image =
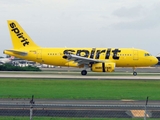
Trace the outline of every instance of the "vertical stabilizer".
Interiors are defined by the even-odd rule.
[[[7,21],[8,23],[9,30],[11,37],[14,50],[15,49],[17,49],[25,47],[25,48],[30,47],[40,47],[36,45],[33,41],[23,29],[15,20],[9,20]]]

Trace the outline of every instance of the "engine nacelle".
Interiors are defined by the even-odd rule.
[[[95,63],[97,64],[93,64],[91,68],[92,71],[95,72],[113,72],[115,68],[115,63]]]

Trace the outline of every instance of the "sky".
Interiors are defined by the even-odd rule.
[[[0,0],[0,37],[1,41],[0,48],[0,56],[6,56],[3,54],[3,50],[12,48],[12,45],[7,23],[7,20],[16,20],[24,29],[34,41],[37,44],[42,47],[89,47],[118,48],[137,48],[146,50],[155,56],[160,53],[160,13],[160,0]]]

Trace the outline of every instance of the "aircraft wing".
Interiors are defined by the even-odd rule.
[[[77,63],[78,63],[78,65],[86,64],[95,63],[99,63],[106,62],[101,60],[96,59],[88,58],[76,55],[70,54],[65,54],[64,58],[69,59],[67,60],[73,61]]]
[[[13,50],[4,50],[7,52],[11,52],[18,55],[26,56],[28,53],[23,51]]]

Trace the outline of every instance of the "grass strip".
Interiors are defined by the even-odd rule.
[[[76,80],[54,79],[26,79],[18,78],[20,79],[4,78],[0,78],[0,98],[30,98],[33,94],[35,99],[84,99],[105,100],[120,100],[124,99],[141,100],[145,100],[147,96],[149,96],[149,100],[160,100],[160,94],[159,96],[160,91],[159,87],[160,85],[160,81],[153,80],[119,80],[121,81],[115,80],[80,80],[74,79]]]

